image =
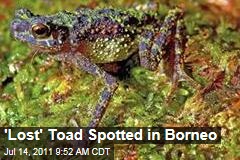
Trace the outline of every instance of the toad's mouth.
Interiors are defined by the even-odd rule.
[[[61,46],[56,45],[57,42],[54,40],[47,39],[43,39],[39,40],[35,38],[35,37],[30,34],[26,32],[20,32],[20,33],[15,31],[14,30],[11,34],[12,37],[22,42],[27,43],[28,43],[31,48],[35,49],[35,48],[41,51],[48,52],[56,52],[60,51]]]
[[[41,52],[52,53],[57,53],[61,50],[60,49],[59,47],[49,47],[43,46],[36,44],[30,44],[30,46],[33,50],[37,50]]]

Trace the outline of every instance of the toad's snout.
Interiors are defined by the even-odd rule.
[[[18,33],[27,32],[29,31],[29,23],[27,22],[22,21],[24,22],[14,21],[11,23],[11,30],[12,34]]]

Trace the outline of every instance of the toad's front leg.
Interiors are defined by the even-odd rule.
[[[57,60],[70,63],[74,65],[80,69],[85,71],[91,74],[102,78],[105,82],[105,86],[101,94],[97,104],[95,110],[93,117],[93,118],[89,124],[88,127],[98,127],[99,124],[104,115],[105,112],[110,100],[118,86],[118,84],[116,78],[111,75],[107,73],[98,66],[90,61],[89,59],[80,54],[74,53],[76,54],[68,53],[62,53],[55,56],[55,57]]]

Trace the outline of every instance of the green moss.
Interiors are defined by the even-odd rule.
[[[222,46],[226,46],[229,50],[229,46],[231,48],[233,48],[240,45],[240,41],[238,37],[239,37],[239,33],[240,32],[236,31],[236,26],[235,26],[229,22],[228,22],[226,18],[222,17],[220,20],[220,23],[216,29],[216,31],[218,34],[217,40]]]

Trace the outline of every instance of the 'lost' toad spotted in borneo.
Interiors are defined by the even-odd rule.
[[[182,55],[184,51],[184,37],[183,12],[179,7],[169,11],[164,19],[157,13],[153,14],[148,11],[143,11],[132,9],[95,9],[95,10],[84,8],[71,12],[63,11],[53,15],[36,15],[26,9],[20,9],[16,11],[14,19],[11,24],[11,32],[14,37],[19,40],[28,43],[42,51],[50,53],[59,61],[67,62],[93,75],[101,77],[105,83],[105,87],[101,93],[100,97],[97,104],[93,119],[89,124],[89,127],[98,127],[110,100],[118,86],[117,80],[115,76],[118,72],[117,67],[108,67],[117,64],[124,64],[119,62],[127,61],[132,58],[136,58],[139,65],[153,71],[157,69],[158,65],[163,58],[163,55],[169,53],[169,48],[174,52],[173,68],[174,72],[172,77],[173,83],[177,82],[184,74],[182,67]],[[166,47],[170,45],[170,42],[172,47]]]

